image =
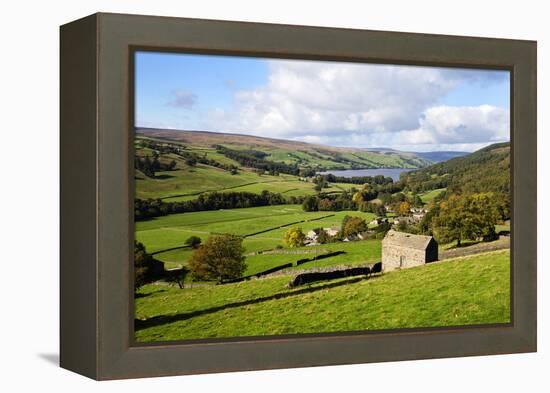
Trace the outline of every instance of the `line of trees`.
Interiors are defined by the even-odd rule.
[[[286,198],[278,193],[272,193],[265,190],[258,194],[247,192],[214,192],[202,194],[197,198],[193,200],[185,201],[167,202],[160,199],[135,199],[134,206],[135,220],[138,221],[150,218],[171,214],[224,209],[243,208],[286,204],[292,201],[296,202],[300,199],[294,198]]]
[[[278,175],[279,173],[283,173],[298,176],[300,173],[300,168],[295,164],[288,164],[281,162],[275,162],[264,159],[268,153],[254,150],[234,150],[221,145],[215,145],[217,152],[237,162],[243,166],[259,169],[272,175]]]
[[[306,196],[302,203],[303,210],[307,212],[318,211],[332,211],[353,210],[357,210],[357,204],[352,199],[351,193],[343,192],[339,194],[323,194]]]
[[[393,179],[390,177],[386,177],[382,175],[370,176],[359,176],[349,177],[337,176],[333,174],[324,174],[320,176],[322,176],[326,181],[336,183],[342,183],[363,185],[364,184],[372,184],[385,185],[393,183]]]

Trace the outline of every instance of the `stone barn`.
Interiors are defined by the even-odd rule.
[[[382,267],[383,271],[390,271],[399,268],[408,268],[425,264],[426,263],[438,260],[438,244],[432,236],[417,235],[390,230],[386,235],[382,242]]]

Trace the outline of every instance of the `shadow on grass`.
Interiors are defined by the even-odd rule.
[[[241,307],[273,300],[277,300],[299,295],[342,286],[359,282],[368,278],[365,277],[356,277],[333,283],[328,283],[323,285],[312,287],[313,283],[305,288],[297,290],[288,290],[284,292],[276,293],[272,295],[258,298],[235,302],[200,310],[172,315],[165,315],[157,316],[144,320],[135,319],[135,331],[139,330],[185,320],[198,316],[209,314],[228,309]],[[374,279],[381,276],[372,276],[368,279]]]
[[[454,245],[447,248],[447,250],[462,249],[482,243],[484,243],[481,241],[469,241],[464,243],[464,242],[459,245]],[[487,243],[486,241],[485,243]]]
[[[160,289],[153,292],[147,293],[143,293],[139,292],[134,294],[134,298],[137,299],[144,298],[149,296],[154,293],[156,294],[157,293],[166,292],[166,289]]]
[[[166,174],[163,174],[159,175],[155,175],[154,179],[159,179],[161,180],[173,178],[175,177],[172,175]]]

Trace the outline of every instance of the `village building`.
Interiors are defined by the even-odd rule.
[[[437,261],[438,257],[438,244],[432,236],[417,235],[390,230],[386,235],[382,242],[382,268],[385,272],[397,269],[408,268],[425,264],[430,262]]]
[[[344,238],[343,241],[346,242],[361,240],[365,240],[369,238],[369,236],[373,233],[370,231],[366,231],[352,235],[350,235]]]
[[[383,223],[387,223],[388,221],[389,220],[385,217],[378,217],[369,222],[369,226],[375,226],[379,225]]]
[[[399,217],[395,217],[393,221],[393,224],[396,225],[403,223],[407,225],[411,225],[415,223],[415,221],[413,217],[405,216],[401,216]]]
[[[413,220],[417,223],[421,221],[427,212],[427,210],[423,208],[419,208],[413,207],[411,210]]]
[[[318,245],[319,229],[315,229],[307,232],[305,236],[305,244],[309,246]],[[333,237],[337,235],[340,229],[336,228],[323,228],[323,229],[329,237]]]

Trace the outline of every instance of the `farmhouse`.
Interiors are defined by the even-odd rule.
[[[438,245],[434,238],[430,236],[417,235],[390,230],[386,235],[382,242],[382,270],[389,271],[399,268],[407,268],[421,265],[430,262],[438,260]]]
[[[369,223],[369,226],[375,226],[379,225],[383,223],[387,223],[388,221],[389,220],[385,217],[378,217],[374,219]]]
[[[305,244],[308,245],[318,245],[318,241],[319,233],[320,229],[318,228],[316,229],[310,230],[306,235],[305,240]],[[323,228],[323,229],[329,237],[333,237],[337,235],[340,229],[336,228]]]

